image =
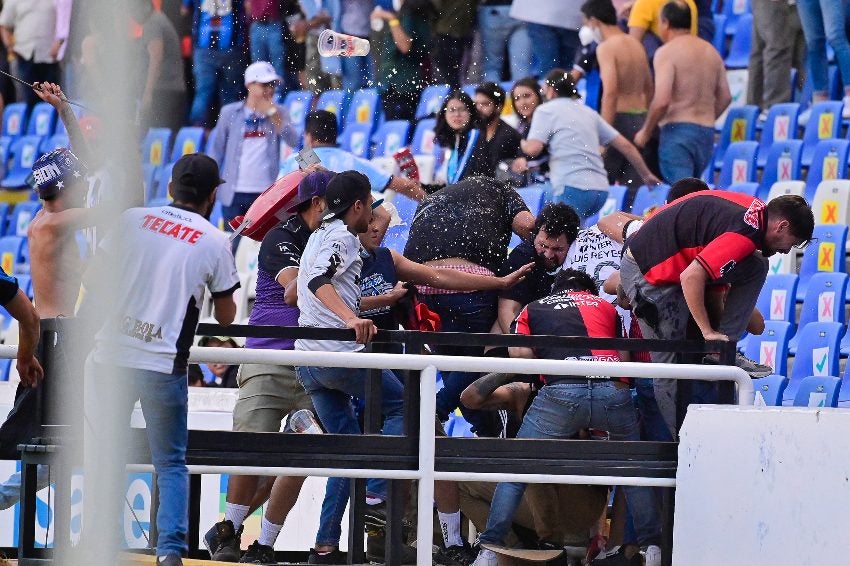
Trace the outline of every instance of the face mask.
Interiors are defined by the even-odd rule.
[[[599,43],[602,41],[601,34],[599,31],[586,25],[585,25],[580,28],[579,33],[579,38],[582,46],[587,46],[594,42]]]

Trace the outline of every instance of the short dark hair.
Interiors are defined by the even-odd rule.
[[[680,0],[672,0],[664,5],[661,11],[661,17],[662,21],[667,21],[670,28],[675,29],[690,30],[692,25],[692,16],[690,8],[686,3]]]
[[[677,199],[692,193],[701,191],[710,190],[709,186],[702,180],[694,177],[685,177],[675,182],[670,188],[666,201],[668,203],[672,202]]]
[[[567,239],[570,244],[576,239],[580,226],[581,221],[578,215],[573,208],[563,203],[549,203],[543,207],[535,220],[533,231],[535,235],[543,228],[549,237],[556,238],[563,234]]]
[[[578,92],[575,84],[569,72],[560,68],[553,68],[546,76],[545,83],[554,89],[558,97],[581,98]]]
[[[580,8],[583,15],[587,18],[595,18],[605,25],[617,25],[617,15],[616,10],[611,0],[587,0]]]
[[[337,118],[335,114],[326,110],[316,110],[308,114],[305,125],[305,134],[309,134],[314,140],[320,143],[331,144],[336,144],[338,133],[338,127]]]
[[[492,100],[499,109],[504,107],[506,96],[504,89],[498,84],[491,82],[484,82],[474,89],[476,94],[481,94]]]
[[[445,99],[438,113],[434,130],[434,139],[437,144],[441,146],[446,146],[453,145],[455,140],[455,132],[448,124],[445,117],[446,109],[451,100],[457,100],[465,105],[470,114],[470,120],[465,130],[464,134],[479,126],[480,121],[472,99],[466,92],[460,89],[455,89]],[[460,150],[465,150],[465,145]]]
[[[810,206],[806,200],[802,197],[797,195],[783,195],[770,200],[767,205],[768,219],[777,217],[777,216],[789,221],[791,233],[805,242],[811,241],[814,227],[814,216]]]
[[[557,293],[567,291],[586,291],[598,296],[598,288],[594,280],[588,273],[573,269],[565,269],[558,272],[553,283],[552,292]]]

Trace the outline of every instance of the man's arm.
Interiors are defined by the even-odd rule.
[[[332,312],[337,316],[344,321],[347,327],[355,330],[357,342],[363,344],[369,343],[377,331],[377,328],[371,320],[360,318],[347,306],[331,283],[327,281],[313,291],[315,296]]]
[[[92,163],[91,156],[91,151],[79,125],[77,118],[60,87],[56,84],[44,82],[35,84],[38,88],[34,89],[38,97],[55,108],[61,120],[67,131],[71,147],[79,159],[88,165]]]
[[[513,286],[525,277],[531,270],[534,264],[530,263],[517,269],[507,276],[501,277],[476,275],[448,269],[437,269],[433,267],[415,262],[394,251],[391,251],[397,274],[400,280],[413,283],[426,285],[437,288],[461,291],[503,290]]]
[[[284,289],[284,302],[290,306],[297,306],[297,282],[298,268],[288,268],[281,271],[277,276],[276,280]]]
[[[635,135],[635,146],[644,147],[661,120],[665,115],[672,100],[673,86],[675,75],[675,70],[667,55],[666,46],[657,50],[654,58],[655,80],[654,93],[646,119],[641,129]]]
[[[511,326],[521,311],[523,306],[517,301],[505,298],[499,298],[498,305],[498,323],[503,334],[507,334],[511,333]]]
[[[544,142],[534,139],[525,139],[520,142],[520,146],[523,153],[528,156],[533,158],[539,156],[543,150],[545,146]]]
[[[511,358],[516,358],[537,359],[532,348],[524,347],[509,347],[509,354]]]
[[[531,234],[533,230],[535,220],[533,215],[528,210],[523,210],[514,216],[512,223],[512,231],[522,239],[528,238]]]
[[[620,243],[624,243],[623,230],[628,222],[634,220],[640,220],[642,217],[623,212],[616,212],[609,215],[604,216],[599,219],[597,223],[597,227],[603,234],[616,242]]]
[[[476,380],[463,391],[460,398],[461,404],[470,409],[489,410],[512,410],[514,406],[513,400],[514,396],[510,384],[516,380],[515,374],[505,373],[489,373]]]
[[[633,37],[639,41],[642,41],[647,31],[647,28],[636,26],[629,25],[628,31],[629,35]]]
[[[420,183],[411,179],[398,175],[394,175],[386,188],[391,189],[410,198],[420,202],[426,197],[426,194]]]
[[[716,331],[711,327],[709,316],[705,304],[705,288],[709,280],[708,273],[698,261],[694,260],[681,274],[680,281],[684,297],[691,314],[706,341],[713,340],[728,341],[729,337]]]
[[[616,115],[617,99],[619,94],[618,77],[615,59],[610,46],[603,43],[597,47],[596,54],[600,72],[600,77],[603,87],[600,114],[607,123],[613,124]]]
[[[40,320],[34,307],[20,288],[13,299],[4,305],[6,309],[12,317],[19,321],[19,341],[16,365],[22,384],[27,387],[34,387],[40,382],[44,374],[42,367],[35,357],[35,350],[40,338]]]
[[[147,45],[148,61],[148,69],[145,86],[141,100],[141,106],[143,111],[149,110],[153,104],[153,93],[161,74],[162,63],[164,58],[164,41],[161,37],[150,40]]]
[[[611,145],[616,149],[621,152],[641,176],[642,180],[648,185],[651,186],[662,183],[647,166],[637,148],[622,135],[619,135],[611,141]]]
[[[214,309],[213,316],[220,325],[227,326],[234,322],[237,309],[235,301],[232,294],[224,296],[214,297],[213,302]]]

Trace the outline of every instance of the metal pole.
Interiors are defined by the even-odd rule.
[[[422,370],[420,384],[420,407],[419,470],[420,478],[417,505],[417,564],[421,566],[431,564],[432,556],[434,483],[435,449],[435,436],[433,430],[436,411],[436,378],[437,368],[431,365]]]

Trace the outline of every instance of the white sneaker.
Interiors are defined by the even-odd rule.
[[[472,565],[473,566],[498,566],[498,557],[496,553],[488,549],[482,548],[479,553]],[[660,566],[660,557],[658,563]]]
[[[810,119],[811,115],[811,107],[810,107],[800,113],[798,117],[798,125],[801,127],[805,127],[808,123]]]
[[[650,545],[644,549],[641,549],[640,553],[644,558],[644,566],[660,566],[662,560],[660,547],[655,545]]]

